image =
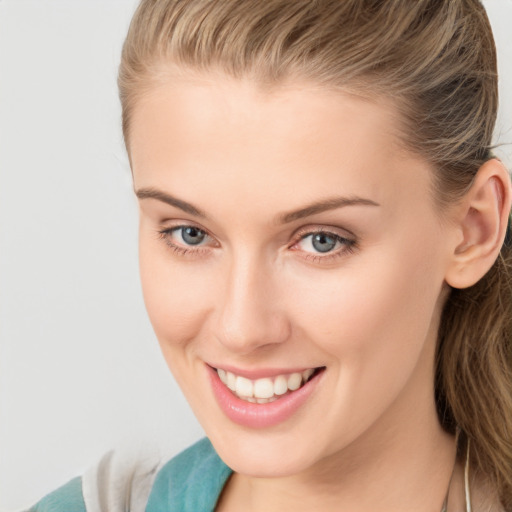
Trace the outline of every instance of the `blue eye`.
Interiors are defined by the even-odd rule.
[[[178,226],[162,229],[158,231],[159,238],[177,254],[193,256],[205,255],[212,251],[210,250],[219,246],[216,240],[204,230],[194,225],[178,225]]]
[[[350,248],[354,243],[353,241],[342,237],[333,233],[325,231],[316,232],[307,234],[300,239],[297,245],[302,251],[314,254],[326,254],[334,252],[345,246],[346,249]]]
[[[337,239],[325,233],[319,233],[312,235],[311,243],[315,250],[322,253],[328,252],[334,249],[337,243]]]
[[[204,241],[207,236],[205,232],[195,227],[191,226],[182,226],[171,231],[176,232],[180,232],[183,242],[188,245],[199,245]]]

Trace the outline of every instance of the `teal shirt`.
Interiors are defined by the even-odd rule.
[[[27,512],[55,512],[60,511],[64,512],[66,510],[70,512],[86,512],[85,504],[83,498],[82,491],[81,478],[77,477],[70,481],[70,482],[44,498]]]
[[[157,476],[147,504],[146,512],[213,512],[221,492],[232,471],[219,457],[209,441],[206,437],[174,458],[164,466]]]
[[[219,457],[208,439],[204,438],[166,463],[157,474],[150,493],[145,512],[213,512],[221,492],[232,471]],[[82,493],[81,478],[75,478],[67,484],[49,495],[32,507],[28,512],[87,512]]]

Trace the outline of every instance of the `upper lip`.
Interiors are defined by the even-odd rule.
[[[307,366],[279,368],[254,368],[246,369],[224,364],[209,364],[207,365],[214,369],[222,369],[238,376],[241,376],[251,380],[256,380],[260,378],[271,378],[280,375],[286,375],[294,373],[301,373],[308,369],[312,369],[323,368],[318,366]]]

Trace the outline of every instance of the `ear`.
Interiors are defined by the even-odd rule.
[[[506,233],[510,212],[512,198],[510,177],[504,165],[498,159],[490,159],[480,168],[470,189],[461,201],[457,211],[455,228],[459,231],[459,238],[451,256],[445,279],[448,284],[455,288],[466,288],[478,282],[489,270],[499,255]]]

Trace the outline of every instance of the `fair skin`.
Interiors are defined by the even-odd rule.
[[[447,284],[469,287],[494,261],[504,234],[503,221],[511,202],[506,173],[497,164],[486,167],[469,195],[441,217],[431,194],[432,169],[425,161],[401,148],[393,106],[382,100],[366,100],[352,94],[326,90],[310,84],[283,85],[264,91],[250,82],[219,75],[177,76],[147,92],[137,103],[132,120],[129,146],[135,189],[140,199],[140,266],[146,306],[167,363],[221,458],[234,470],[217,507],[221,511],[323,510],[439,512],[446,493],[455,462],[455,442],[440,426],[435,409],[433,383],[436,337]],[[309,397],[293,414],[270,426],[242,425],[225,414],[211,388],[212,368],[226,369],[255,379],[298,369],[319,369]],[[450,497],[452,510],[463,506],[460,489]],[[328,207],[285,215],[328,200]]]

